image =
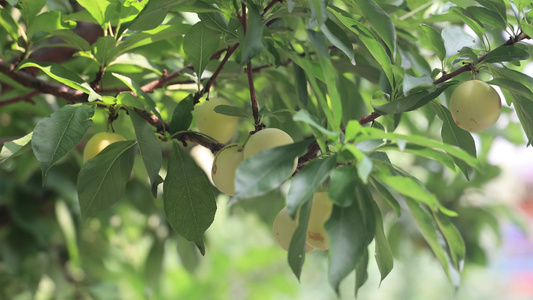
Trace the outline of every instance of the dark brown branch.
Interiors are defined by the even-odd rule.
[[[188,132],[184,132],[179,134],[176,138],[180,141],[185,145],[186,145],[186,141],[190,141],[197,144],[201,145],[209,149],[214,153],[217,152],[222,149],[225,145],[195,132],[189,131]]]
[[[261,17],[265,17],[263,16],[277,3],[281,3],[284,1],[282,0],[274,0],[270,2],[264,9],[261,15]]]
[[[23,102],[23,101],[31,103],[34,103],[32,99],[32,97],[33,97],[42,93],[41,92],[36,90],[33,91],[22,95],[21,95],[8,99],[1,101],[0,102],[0,107],[5,106],[19,102]]]

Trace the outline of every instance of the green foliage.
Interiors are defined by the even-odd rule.
[[[368,278],[371,242],[382,282],[392,270],[398,243],[424,239],[454,286],[458,288],[463,264],[487,262],[479,234],[485,226],[498,233],[498,218],[515,219],[506,207],[483,205],[477,208],[463,199],[468,187],[480,190],[500,172],[486,160],[495,135],[523,146],[533,142],[533,78],[524,73],[533,49],[525,42],[533,33],[530,1],[480,0],[445,4],[433,1],[330,0],[290,1],[228,0],[124,0],[64,1],[62,10],[54,0],[3,1],[0,12],[0,215],[0,256],[0,276],[5,268],[25,285],[14,285],[13,291],[0,291],[0,298],[12,298],[26,291],[34,296],[43,277],[58,273],[56,298],[97,298],[103,294],[120,297],[117,286],[95,285],[112,264],[105,259],[107,248],[99,228],[112,228],[117,216],[131,214],[140,221],[125,236],[147,238],[145,262],[134,267],[146,273],[142,280],[131,274],[130,280],[144,282],[158,297],[167,251],[177,251],[189,272],[196,273],[206,254],[220,255],[206,237],[216,223],[217,212],[216,193],[203,169],[205,162],[191,151],[191,144],[199,144],[215,152],[225,146],[196,131],[193,110],[201,98],[220,97],[233,104],[217,106],[214,112],[239,118],[239,128],[230,142],[244,145],[251,134],[266,127],[285,130],[297,142],[261,152],[240,164],[235,175],[236,194],[231,200],[236,215],[240,208],[269,222],[284,204],[300,222],[289,249],[288,264],[299,280],[305,259],[305,236],[313,192],[326,190],[335,207],[326,227],[330,239],[327,277],[336,293],[349,273],[355,273],[355,296]],[[475,77],[500,87],[505,98],[502,122],[475,136],[457,127],[446,104],[456,84]],[[89,135],[106,130],[120,132],[128,141],[114,143],[83,165],[80,154]],[[197,290],[189,295],[209,298]],[[56,247],[64,254],[43,250]],[[26,268],[36,266],[31,274]]]

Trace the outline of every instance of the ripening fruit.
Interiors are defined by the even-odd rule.
[[[105,148],[112,143],[120,141],[125,141],[125,138],[115,133],[104,132],[100,132],[91,137],[88,141],[86,145],[84,150],[83,157],[84,162],[85,162],[94,157],[99,153]]]
[[[214,108],[219,105],[232,105],[224,99],[218,98],[213,98],[199,105],[195,108],[196,124],[198,131],[211,137],[222,143],[227,143],[233,136],[237,129],[238,122],[238,118],[226,115],[220,114],[214,111]]]
[[[275,219],[273,225],[273,234],[275,239],[282,249],[288,251],[291,240],[294,233],[298,225],[297,216],[295,220],[291,219],[288,213],[287,207],[284,207],[278,214]],[[305,252],[310,252],[314,250],[314,248],[306,244]]]
[[[247,159],[257,153],[264,150],[276,147],[290,144],[294,143],[293,139],[285,132],[279,129],[275,128],[266,128],[250,136],[244,147],[244,159]]]
[[[500,97],[495,89],[485,82],[477,80],[470,80],[460,84],[453,92],[449,104],[449,109],[456,124],[461,128],[470,132],[479,132],[493,125],[498,120],[501,110],[501,102]]]
[[[234,180],[235,182],[236,169],[243,160],[243,146],[239,144],[230,144],[221,149],[217,154],[213,162],[211,173],[211,177],[215,186],[222,192],[229,195],[234,195],[235,189]]]
[[[332,212],[333,208],[333,204],[330,200],[328,196],[328,192],[318,192],[313,195],[312,204],[307,231],[307,244],[315,248],[323,250],[327,250],[329,247],[329,242],[327,232],[325,229],[324,225],[329,218]]]

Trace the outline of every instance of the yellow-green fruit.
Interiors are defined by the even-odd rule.
[[[295,220],[291,219],[288,213],[287,207],[284,207],[278,214],[275,219],[273,225],[273,234],[275,239],[281,248],[288,251],[291,240],[294,233],[298,225],[297,218]],[[314,248],[306,244],[305,251],[310,252],[314,250]]]
[[[227,101],[220,98],[212,98],[210,100],[196,106],[195,111],[196,124],[198,131],[211,137],[222,143],[227,143],[233,136],[237,129],[238,122],[238,118],[217,113],[214,109],[219,105],[232,105]]]
[[[257,153],[264,150],[276,147],[290,144],[294,143],[293,139],[285,132],[279,129],[275,128],[266,128],[250,136],[244,147],[244,159],[247,159]]]
[[[85,162],[94,157],[99,153],[105,148],[112,143],[120,141],[125,141],[125,138],[115,133],[101,132],[91,137],[88,141],[86,145],[84,150],[83,157],[84,162]]]
[[[493,125],[498,120],[501,110],[501,102],[500,97],[495,89],[485,82],[477,80],[470,80],[460,84],[454,91],[450,99],[449,106],[450,111],[455,122],[459,127],[467,131],[474,132],[479,132]]]
[[[325,250],[329,248],[329,241],[327,232],[325,229],[324,225],[329,218],[332,212],[333,204],[330,200],[327,192],[318,192],[313,195],[312,204],[309,220],[307,232],[307,244],[313,247],[318,249]]]
[[[213,182],[218,189],[222,192],[229,195],[234,195],[235,189],[234,180],[235,182],[236,169],[243,160],[243,146],[239,144],[230,144],[221,149],[216,155],[212,166],[211,175]]]

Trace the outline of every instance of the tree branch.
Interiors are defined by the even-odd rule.
[[[22,95],[21,95],[8,99],[0,101],[0,107],[9,105],[15,103],[25,101],[25,102],[34,103],[33,99],[31,98],[35,96],[41,94],[41,92],[36,90],[33,91]]]

